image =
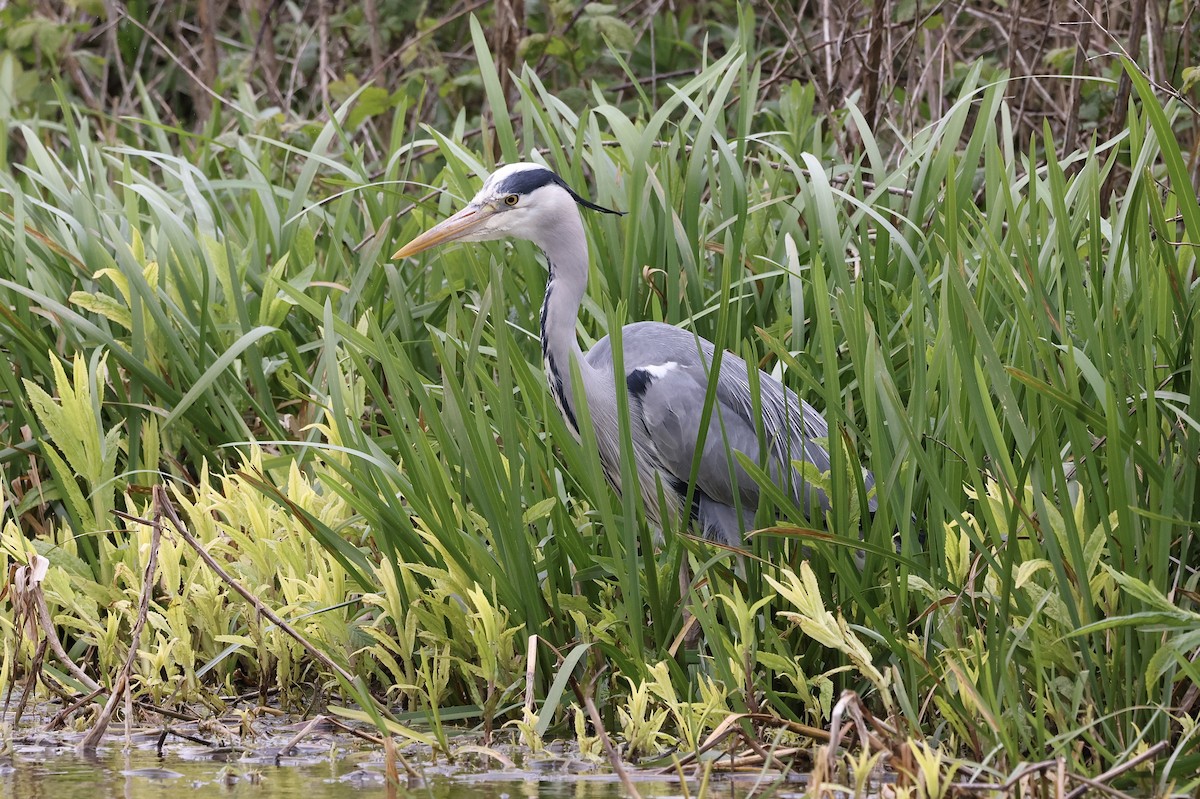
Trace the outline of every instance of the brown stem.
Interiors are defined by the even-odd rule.
[[[198,121],[207,120],[212,109],[213,105],[210,95],[215,86],[217,74],[217,40],[216,35],[217,15],[215,5],[216,0],[199,0],[197,9],[201,40],[199,72],[200,82],[210,91],[195,93],[194,100]]]
[[[594,701],[594,690],[596,681],[602,671],[589,682],[589,691],[585,694],[576,680],[572,677],[570,682],[576,696],[584,707],[599,737],[611,764],[618,776],[627,794],[634,799],[641,799],[641,796],[624,767],[621,760],[604,728],[603,723]]]
[[[106,733],[110,721],[120,703],[129,699],[128,695],[130,680],[138,654],[140,638],[148,616],[150,601],[154,586],[161,534],[162,501],[165,497],[165,491],[157,486],[154,490],[154,504],[155,510],[151,527],[152,531],[149,555],[143,577],[142,591],[137,615],[130,634],[129,647],[125,662],[104,707],[91,728],[76,747],[79,753],[93,753]]]

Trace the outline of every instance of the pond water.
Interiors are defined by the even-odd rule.
[[[479,749],[469,746],[453,763],[407,758],[420,777],[394,789],[387,786],[382,749],[342,733],[327,732],[306,737],[284,756],[279,753],[296,732],[262,735],[241,746],[204,745],[171,736],[164,742],[160,731],[134,732],[127,747],[123,734],[89,758],[77,754],[74,747],[81,733],[15,733],[5,730],[10,746],[0,758],[0,799],[194,799],[212,796],[233,799],[382,799],[400,796],[433,797],[437,799],[571,797],[578,799],[607,799],[626,795],[607,765],[560,753],[521,757],[519,749],[499,750],[522,765],[502,767]],[[650,770],[634,770],[631,774],[644,798],[696,796],[698,784],[690,780],[685,791],[674,776]],[[735,777],[714,777],[706,795],[739,799],[751,793],[760,775],[751,774]],[[780,784],[777,774],[757,787],[774,786],[774,797],[800,796],[803,787],[795,782]]]

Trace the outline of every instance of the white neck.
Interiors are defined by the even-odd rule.
[[[585,232],[578,211],[572,204],[562,212],[559,224],[548,226],[545,233],[534,242],[543,250],[549,264],[549,280],[541,313],[541,340],[544,362],[551,391],[570,425],[578,431],[575,415],[576,404],[571,386],[571,363],[577,363],[581,371],[589,367],[583,360],[575,329],[580,306],[587,287],[588,271],[588,257]]]

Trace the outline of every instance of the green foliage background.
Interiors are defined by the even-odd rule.
[[[442,14],[369,3],[253,19],[126,6],[115,21],[93,6],[6,4],[0,60],[0,346],[12,367],[0,372],[5,565],[48,556],[47,598],[70,651],[106,679],[124,661],[150,528],[113,514],[153,515],[148,488],[166,484],[191,529],[249,587],[387,702],[407,735],[448,748],[447,724],[515,721],[528,742],[571,731],[564,677],[605,672],[597,687],[629,754],[695,747],[732,713],[763,709],[789,721],[828,726],[840,691],[852,689],[894,726],[893,763],[917,739],[1002,779],[1019,761],[1064,756],[1071,769],[1093,774],[1158,747],[1126,780],[1161,791],[1193,785],[1200,763],[1197,581],[1196,244],[1200,239],[1187,17],[1180,3],[1155,12],[1167,36],[1147,37],[1142,65],[1104,58],[1031,90],[1005,68],[1080,65],[1064,52],[1011,56],[961,19],[885,2],[840,19],[844,55],[831,75],[766,5],[682,4],[676,14],[568,4],[522,9],[516,45],[494,32],[512,4]],[[580,334],[589,341],[643,317],[678,323],[773,371],[826,412],[837,433],[830,517],[808,521],[780,495],[742,558],[670,531],[653,547],[635,497],[614,498],[591,451],[571,438],[546,392],[534,327],[546,275],[529,244],[448,249],[418,263],[388,264],[395,247],[458,206],[495,162],[541,159],[596,202],[630,211],[624,219],[588,217],[594,267]],[[177,541],[168,541],[135,682],[140,697],[186,705],[255,683],[299,704],[312,683],[334,684],[296,644],[265,624]],[[877,474],[881,513],[864,520],[851,477],[861,461]],[[24,675],[30,650],[5,617],[4,683]],[[1136,34],[1134,7],[1075,39]],[[280,70],[300,77],[273,85],[254,41],[269,32]],[[533,707],[523,707],[528,636],[539,636]],[[940,80],[929,82],[917,56],[942,39]],[[687,607],[703,634],[697,649],[679,645]],[[878,68],[835,84],[856,58]],[[686,560],[696,579],[683,596],[676,576]],[[229,52],[207,59],[204,32]],[[73,690],[72,677],[52,665],[50,678]]]

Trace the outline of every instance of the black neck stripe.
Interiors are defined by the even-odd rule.
[[[552,183],[557,185],[566,190],[579,205],[600,212],[624,216],[625,212],[609,209],[598,205],[587,200],[574,191],[563,179],[549,169],[537,168],[514,173],[497,186],[497,191],[502,194],[512,194],[525,195],[537,189]]]

